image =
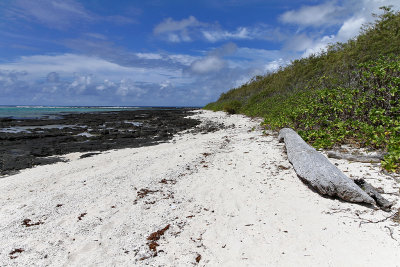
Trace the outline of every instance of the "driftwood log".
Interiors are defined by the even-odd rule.
[[[374,199],[379,207],[381,207],[382,210],[386,211],[390,211],[391,208],[393,204],[384,198],[378,191],[378,190],[368,183],[363,179],[357,179],[353,181],[360,187],[370,196]]]
[[[383,159],[383,154],[381,155],[371,156],[373,155],[357,155],[341,153],[336,151],[328,151],[327,156],[330,158],[340,159],[344,159],[350,161],[360,162],[365,163],[380,163]]]
[[[365,192],[349,178],[345,175],[324,156],[306,143],[294,130],[287,128],[282,128],[279,133],[278,139],[285,142],[288,158],[290,162],[293,166],[298,176],[321,194],[333,197],[337,196],[342,199],[351,202],[373,204],[375,204],[375,200]]]

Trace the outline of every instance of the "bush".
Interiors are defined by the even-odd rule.
[[[233,101],[226,102],[223,107],[223,110],[229,114],[234,114],[239,113],[240,110],[242,106],[242,103],[240,101],[236,100],[231,100]]]

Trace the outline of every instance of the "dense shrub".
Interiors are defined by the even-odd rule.
[[[235,114],[240,112],[240,108],[242,107],[242,103],[240,101],[236,100],[231,100],[233,101],[229,101],[225,103],[224,102],[223,110],[229,114]]]

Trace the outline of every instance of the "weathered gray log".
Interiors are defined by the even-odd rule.
[[[381,209],[389,212],[393,204],[387,200],[378,192],[376,188],[375,188],[364,180],[365,179],[357,179],[353,181],[370,196],[374,199],[379,207],[381,207]]]
[[[324,156],[306,143],[294,130],[287,128],[282,128],[279,133],[278,139],[285,142],[288,158],[290,162],[293,166],[298,176],[319,192],[324,195],[335,197],[336,196],[342,199],[350,202],[375,204],[374,198],[372,198],[343,173]]]
[[[380,163],[383,158],[383,155],[375,155],[377,156],[369,155],[357,155],[341,153],[336,151],[328,151],[327,156],[330,158],[340,159],[344,159],[350,161],[360,162],[365,163]]]

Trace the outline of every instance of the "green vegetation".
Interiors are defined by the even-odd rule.
[[[265,126],[275,130],[285,127],[295,128],[305,140],[317,148],[328,148],[338,144],[350,144],[361,147],[372,147],[388,151],[381,166],[390,171],[400,171],[400,12],[394,12],[390,8],[382,7],[384,13],[376,18],[375,23],[364,26],[360,35],[356,38],[344,43],[333,44],[323,53],[294,61],[286,67],[265,76],[257,76],[243,86],[231,90],[221,95],[218,101],[209,104],[204,108],[212,110],[224,110],[230,113],[241,113],[251,116],[265,116]]]
[[[239,113],[240,110],[242,106],[242,103],[240,101],[236,100],[233,100],[225,102],[223,106],[223,110],[229,114],[234,114]]]

